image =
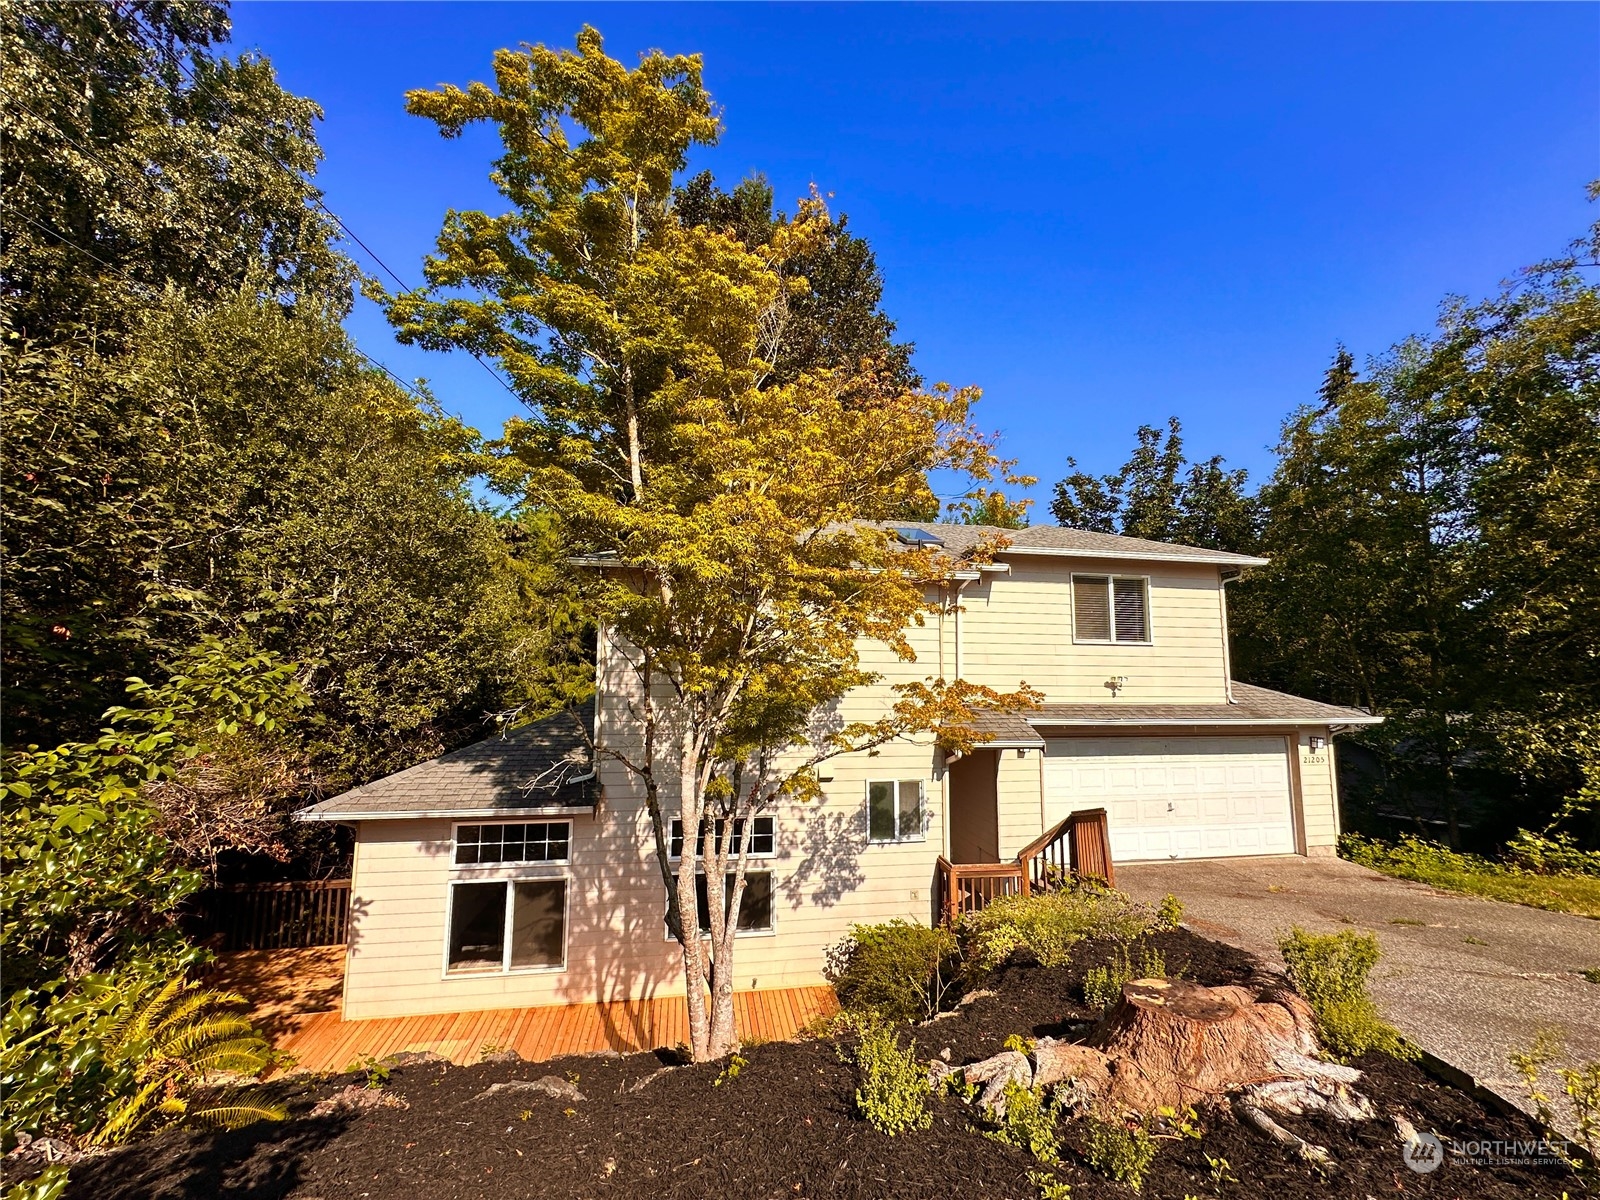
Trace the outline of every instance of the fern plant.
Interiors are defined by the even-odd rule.
[[[112,1102],[90,1141],[105,1146],[121,1144],[154,1124],[187,1120],[231,1129],[258,1120],[281,1120],[286,1114],[282,1107],[253,1097],[245,1083],[272,1064],[273,1052],[242,1012],[249,1003],[240,995],[202,988],[179,976],[162,981],[144,980],[131,984],[126,995],[118,998],[122,1013],[104,1044],[105,1058],[134,1063],[134,1088]]]

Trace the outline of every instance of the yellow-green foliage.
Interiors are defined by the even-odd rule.
[[[1156,914],[1157,922],[1161,927],[1169,930],[1178,928],[1181,923],[1185,911],[1183,902],[1173,894],[1167,893],[1157,907]]]
[[[891,1137],[907,1131],[927,1128],[933,1120],[929,1104],[932,1088],[926,1071],[917,1061],[911,1048],[900,1044],[897,1029],[878,1018],[869,1016],[853,1020],[852,1024],[859,1037],[852,1055],[858,1072],[858,1085],[855,1096],[858,1113],[875,1128]]]
[[[239,1092],[218,1090],[216,1083],[226,1077],[247,1081],[272,1063],[272,1050],[240,1012],[248,1003],[240,996],[196,987],[179,977],[130,998],[128,1017],[107,1045],[107,1058],[137,1058],[136,1088],[110,1106],[104,1123],[91,1140],[100,1145],[117,1145],[154,1124],[186,1120],[228,1128],[260,1120],[281,1120],[285,1114],[281,1106],[256,1101]]]
[[[1568,1164],[1578,1169],[1595,1170],[1594,1164],[1600,1160],[1600,1061],[1592,1061],[1576,1067],[1554,1066],[1554,1072],[1561,1081],[1571,1112],[1571,1124],[1576,1141],[1587,1151],[1587,1160],[1568,1155]],[[1540,1030],[1529,1049],[1512,1053],[1508,1059],[1523,1079],[1537,1118],[1546,1128],[1554,1128],[1561,1124],[1551,1097],[1543,1091],[1540,1076],[1543,1069],[1554,1064],[1561,1052],[1563,1037],[1559,1029]]]
[[[1407,835],[1395,845],[1347,834],[1340,842],[1340,855],[1365,867],[1399,878],[1422,882],[1437,888],[1550,910],[1600,918],[1600,876],[1594,866],[1595,852],[1576,851],[1564,842],[1524,835],[1508,847],[1509,862],[1499,862],[1465,854]]]
[[[1166,967],[1163,954],[1153,947],[1143,947],[1136,965],[1132,959],[1128,947],[1119,947],[1107,965],[1090,969],[1086,973],[1083,987],[1086,1006],[1092,1009],[1105,1010],[1115,1005],[1121,996],[1123,985],[1134,979],[1159,978],[1166,976]]]
[[[1381,953],[1376,936],[1347,930],[1332,934],[1315,934],[1296,927],[1278,943],[1291,981],[1316,1013],[1323,1049],[1332,1057],[1349,1060],[1373,1050],[1403,1059],[1416,1058],[1418,1051],[1403,1040],[1397,1030],[1383,1020],[1367,990],[1367,980]]]
[[[1042,1162],[1055,1162],[1059,1157],[1060,1144],[1057,1129],[1057,1106],[1046,1094],[1043,1088],[1028,1088],[1013,1080],[1004,1089],[1005,1115],[998,1122],[998,1128],[987,1132],[985,1136],[1029,1152]]]
[[[847,939],[828,950],[825,972],[844,1011],[862,1013],[873,1011],[892,1021],[929,1020],[941,1010],[959,966],[959,949],[954,933],[946,927],[935,928],[900,919],[878,925],[853,925]]]
[[[961,931],[969,961],[979,972],[997,967],[1019,948],[1027,948],[1045,967],[1066,965],[1073,945],[1089,937],[1128,941],[1152,929],[1153,914],[1122,893],[1112,890],[1086,889],[1049,892],[1041,895],[1001,897],[963,920]]]
[[[1115,1182],[1124,1183],[1137,1192],[1141,1189],[1145,1173],[1157,1153],[1158,1142],[1142,1125],[1131,1126],[1119,1119],[1090,1113],[1082,1119],[1083,1135],[1080,1152],[1085,1162],[1093,1169]]]

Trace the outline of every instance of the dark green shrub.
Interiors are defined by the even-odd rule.
[[[853,1061],[857,1069],[858,1079],[855,1101],[859,1114],[875,1128],[891,1137],[907,1131],[928,1128],[932,1119],[929,1101],[932,1091],[927,1071],[919,1064],[911,1047],[901,1045],[897,1028],[875,1015],[848,1019],[858,1038],[853,1050],[840,1052]]]
[[[875,1012],[891,1022],[929,1020],[947,1005],[961,961],[956,937],[947,927],[934,928],[899,919],[881,925],[853,925],[847,938],[827,952],[825,975],[833,987],[842,1009],[857,1014]]]
[[[1398,1031],[1383,1020],[1367,990],[1367,980],[1381,953],[1376,936],[1347,930],[1332,934],[1315,934],[1296,927],[1278,943],[1291,981],[1316,1013],[1323,1049],[1331,1057],[1348,1060],[1374,1050],[1402,1059],[1417,1058],[1418,1051],[1403,1040]]]

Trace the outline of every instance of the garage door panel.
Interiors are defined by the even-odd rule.
[[[1286,742],[1278,737],[1166,738],[1076,738],[1047,740],[1045,764],[1046,808],[1051,823],[1080,808],[1106,807],[1114,861],[1291,853],[1294,849]]]

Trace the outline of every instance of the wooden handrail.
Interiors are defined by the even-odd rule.
[[[1079,814],[1074,813],[1066,818],[1031,842],[1018,853],[1017,857],[1019,862],[1025,863],[1034,857],[1048,845],[1063,833],[1075,820]]]

